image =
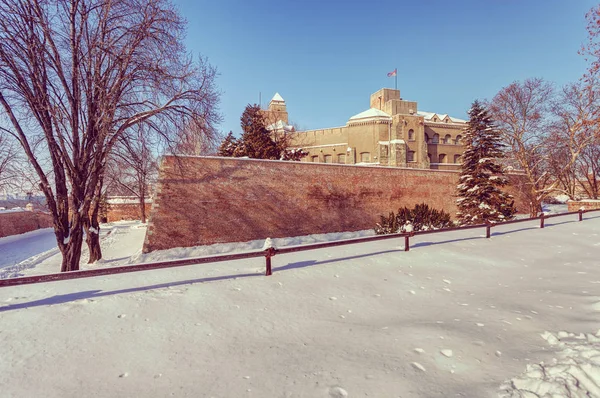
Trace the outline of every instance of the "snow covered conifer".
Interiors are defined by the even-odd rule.
[[[466,149],[463,155],[459,183],[457,187],[458,195],[457,204],[459,209],[457,214],[459,222],[463,225],[487,222],[501,222],[512,218],[515,213],[513,197],[500,189],[508,184],[508,179],[504,176],[503,167],[496,161],[504,157],[503,146],[500,135],[486,109],[479,101],[475,101],[469,111],[469,121],[464,135]]]
[[[233,135],[234,134],[230,131],[218,148],[217,155],[225,157],[231,157],[235,156],[236,150],[238,148],[239,144]]]

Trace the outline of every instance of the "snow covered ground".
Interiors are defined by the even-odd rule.
[[[274,256],[274,276],[264,278],[264,259],[253,259],[0,289],[0,395],[11,397],[36,396],[57,397],[107,397],[120,396],[259,397],[512,397],[538,397],[549,391],[558,391],[555,396],[595,396],[600,382],[598,335],[600,324],[600,215],[593,213],[580,223],[572,216],[549,219],[544,230],[537,228],[538,221],[494,228],[492,239],[483,238],[483,229],[422,236],[411,239],[411,252],[404,252],[400,239]],[[109,265],[137,260],[144,229],[131,225],[122,227],[102,241]],[[21,273],[42,272],[50,258]]]
[[[61,256],[56,244],[56,239],[52,228],[46,228],[18,235],[0,238],[0,279],[11,277],[41,274],[55,273],[60,272]],[[131,257],[140,254],[147,226],[136,221],[120,221],[108,224],[102,224],[100,232],[104,259],[94,264],[87,264],[88,252],[85,242],[82,252],[81,261],[81,269],[97,268],[99,266],[111,266],[122,265],[131,261]]]

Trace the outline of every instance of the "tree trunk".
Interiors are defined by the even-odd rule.
[[[61,249],[63,256],[61,267],[61,272],[75,271],[79,270],[79,266],[81,254],[83,235],[81,224],[78,222],[71,226],[70,233],[66,244],[63,243]]]
[[[98,220],[98,211],[93,211],[84,223],[84,228],[86,235],[86,243],[88,247],[89,255],[88,260],[88,264],[94,263],[98,260],[102,259],[102,253],[100,243],[100,228]]]
[[[146,223],[146,219],[145,200],[145,191],[143,185],[140,190],[139,201],[140,207],[141,221],[142,223]]]

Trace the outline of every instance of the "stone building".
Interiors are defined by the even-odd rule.
[[[460,165],[460,157],[464,150],[462,139],[463,131],[466,126],[466,121],[443,114],[419,111],[417,102],[401,99],[399,90],[383,88],[370,96],[370,108],[349,118],[345,126],[294,132],[288,127],[288,115],[285,102],[279,94],[274,95],[265,114],[271,131],[284,132],[291,135],[293,146],[301,148],[310,153],[302,161],[326,163],[357,164],[449,170],[457,170]]]

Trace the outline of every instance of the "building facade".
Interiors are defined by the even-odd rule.
[[[418,102],[401,99],[399,90],[383,88],[370,96],[370,109],[350,117],[345,126],[304,131],[290,131],[286,106],[282,97],[278,93],[271,101],[268,109],[264,111],[268,121],[270,130],[279,132],[286,131],[291,137],[292,146],[303,149],[310,154],[302,161],[326,163],[356,164],[450,170],[457,170],[460,166],[461,156],[464,150],[462,139],[466,125],[466,121],[443,114],[418,111]],[[278,118],[278,114],[286,117]]]

